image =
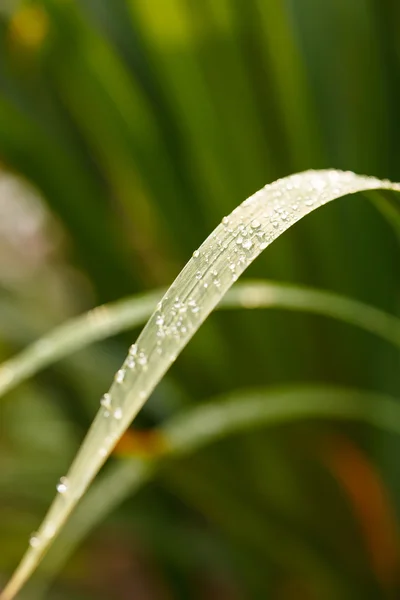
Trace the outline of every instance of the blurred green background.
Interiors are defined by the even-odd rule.
[[[343,168],[400,181],[400,4],[394,0],[55,0],[20,2],[2,0],[0,7],[0,357],[3,361],[57,324],[100,303],[170,283],[200,243],[224,216],[247,196],[274,179],[309,168]],[[50,590],[48,598],[137,600],[204,599],[342,600],[400,597],[399,517],[400,513],[400,440],[362,425],[309,421],[235,436],[184,459],[171,461],[147,487],[130,498],[95,531],[71,559]],[[367,334],[323,318],[272,310],[212,315],[154,393],[136,422],[141,429],[155,426],[183,408],[229,390],[301,382],[326,382],[385,392],[400,398],[398,351]],[[81,352],[28,381],[0,401],[0,584],[15,567],[55,492],[55,481],[65,472],[95,413],[100,396],[108,386],[135,334],[130,332]],[[399,246],[394,229],[372,203],[359,196],[337,201],[295,226],[256,261],[246,276],[306,284],[342,293],[400,315]]]

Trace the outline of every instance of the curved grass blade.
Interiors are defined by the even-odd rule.
[[[177,417],[173,417],[157,431],[168,450],[167,454],[143,458],[137,457],[116,462],[104,476],[94,483],[72,517],[65,531],[55,543],[54,547],[45,560],[43,577],[45,587],[62,567],[77,547],[95,527],[125,499],[135,493],[153,477],[165,458],[170,459],[171,455],[178,456],[196,451],[225,437],[249,430],[276,426],[305,419],[352,420],[365,423],[391,433],[400,434],[400,403],[396,400],[378,393],[326,386],[293,386],[281,389],[270,388],[235,392],[216,399],[204,405],[189,409]]]
[[[370,191],[367,195],[376,208],[386,220],[391,227],[397,238],[400,242],[400,207],[397,202],[393,202],[393,198],[386,192],[381,190],[379,191]]]
[[[244,284],[237,284],[228,291],[217,308],[235,309],[240,308],[252,309],[259,308],[273,308],[312,313],[340,320],[374,334],[400,348],[400,319],[377,308],[332,292],[328,292],[311,288],[286,284],[250,280]]]
[[[0,397],[17,385],[48,366],[96,341],[105,339],[126,329],[143,325],[151,314],[162,295],[163,291],[156,291],[134,296],[129,299],[99,306],[82,315],[78,316],[55,328],[50,332],[31,344],[17,355],[6,361],[0,367]]]
[[[94,342],[99,341],[131,328],[143,325],[152,313],[158,301],[162,296],[163,289],[100,306],[63,324],[30,345],[17,355],[0,365],[0,397],[30,376]],[[249,280],[245,283],[237,283],[225,294],[216,309],[247,309],[276,308],[313,313],[341,320],[370,332],[395,345],[400,347],[400,320],[384,311],[357,301],[333,293],[310,288],[259,280]]]
[[[309,171],[287,177],[270,184],[246,200],[224,219],[194,254],[157,306],[135,344],[131,348],[109,391],[102,399],[99,411],[66,477],[62,477],[57,487],[58,493],[31,545],[1,596],[2,600],[11,600],[29,577],[123,433],[134,418],[160,380],[190,339],[227,291],[243,272],[266,247],[292,225],[317,208],[341,196],[374,189],[400,190],[400,185],[370,177],[358,176],[350,172],[328,170],[324,171]]]

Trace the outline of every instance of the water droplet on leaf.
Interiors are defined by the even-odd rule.
[[[37,548],[40,544],[40,538],[38,534],[38,533],[34,532],[30,537],[29,541],[29,545],[33,548]]]
[[[116,420],[120,420],[122,418],[123,414],[122,410],[119,406],[114,412],[113,415]]]
[[[68,481],[66,477],[61,477],[58,484],[57,485],[57,491],[61,494],[65,494],[68,489]]]
[[[244,249],[249,250],[253,246],[253,242],[249,239],[247,239],[243,242],[242,246]]]
[[[102,397],[100,401],[101,406],[102,406],[107,409],[109,409],[111,405],[111,397],[109,393],[105,393]]]
[[[115,379],[116,383],[120,384],[124,381],[126,373],[125,369],[121,369],[119,370],[118,370],[115,376]]]
[[[134,356],[128,355],[128,357],[126,361],[126,366],[130,369],[134,369],[134,368],[136,364]]]

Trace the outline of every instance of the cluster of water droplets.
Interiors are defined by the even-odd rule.
[[[221,223],[200,247],[167,292],[135,344],[131,346],[125,362],[117,372],[110,390],[101,397],[100,418],[105,425],[102,443],[98,450],[98,462],[104,460],[124,430],[176,356],[232,284],[255,258],[276,238],[285,230],[315,208],[337,197],[364,189],[381,188],[383,183],[374,178],[357,176],[349,172],[325,171],[310,171],[280,180],[268,185],[246,200],[228,216],[223,218]],[[41,534],[33,533],[30,539],[31,548],[36,548],[40,546],[44,538],[49,539],[54,535],[54,526],[50,519]],[[66,477],[62,477],[56,487],[60,496],[67,497],[70,490],[70,484]],[[82,453],[90,448],[90,440],[86,440]],[[97,469],[98,465],[95,460],[90,468]]]
[[[307,213],[338,196],[356,191],[360,188],[360,178],[351,173],[331,171],[319,172],[310,171],[280,180],[263,188],[245,201],[228,216],[223,218],[221,223],[200,247],[194,251],[192,258],[178,277],[160,303],[136,344],[132,345],[123,366],[116,373],[112,387],[101,399],[102,416],[111,424],[104,444],[99,451],[100,456],[105,456],[119,434],[121,422],[127,416],[130,420],[134,415],[125,403],[127,395],[122,391],[132,389],[139,400],[137,404],[141,404],[151,391],[146,386],[146,372],[150,364],[165,363],[164,371],[176,357],[178,352],[188,340],[225,292],[255,258],[281,233]],[[381,182],[373,178],[364,178],[366,188],[379,187]]]

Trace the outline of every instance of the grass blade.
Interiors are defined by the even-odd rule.
[[[370,177],[362,177],[349,172],[328,170],[324,171],[309,171],[291,176],[268,185],[245,201],[228,216],[222,222],[206,240],[181,272],[153,313],[115,378],[109,392],[103,397],[100,409],[66,477],[61,479],[57,488],[58,493],[31,545],[2,595],[2,600],[11,600],[32,573],[57,534],[124,432],[175,359],[227,291],[243,272],[266,247],[292,225],[317,208],[343,195],[376,189],[400,190],[400,185]]]
[[[95,527],[126,498],[136,492],[156,474],[157,467],[167,458],[193,452],[222,438],[251,429],[277,426],[304,419],[356,420],[391,433],[400,434],[400,406],[397,400],[372,392],[322,386],[298,386],[289,388],[249,390],[237,392],[214,400],[204,405],[190,409],[171,419],[156,432],[164,441],[169,453],[143,458],[137,457],[120,461],[113,465],[105,475],[95,482],[77,509],[66,529],[57,541],[45,561],[43,578],[45,587],[62,567],[77,547]]]
[[[0,367],[0,396],[39,371],[53,364],[59,360],[92,343],[109,337],[129,328],[133,328],[143,324],[151,314],[158,301],[162,295],[162,291],[133,296],[130,300],[119,301],[107,305],[99,306],[89,312],[72,319],[56,328],[33,343],[17,355],[3,363]]]
[[[102,340],[128,329],[143,325],[152,313],[158,301],[162,298],[163,290],[158,290],[98,307],[63,324],[33,343],[16,356],[3,363],[0,367],[0,397],[32,375],[96,341]],[[400,320],[395,317],[367,304],[332,293],[310,288],[259,280],[249,280],[245,283],[237,283],[226,293],[216,309],[250,309],[273,308],[307,312],[334,318],[343,321],[372,333],[393,344],[400,347]]]

